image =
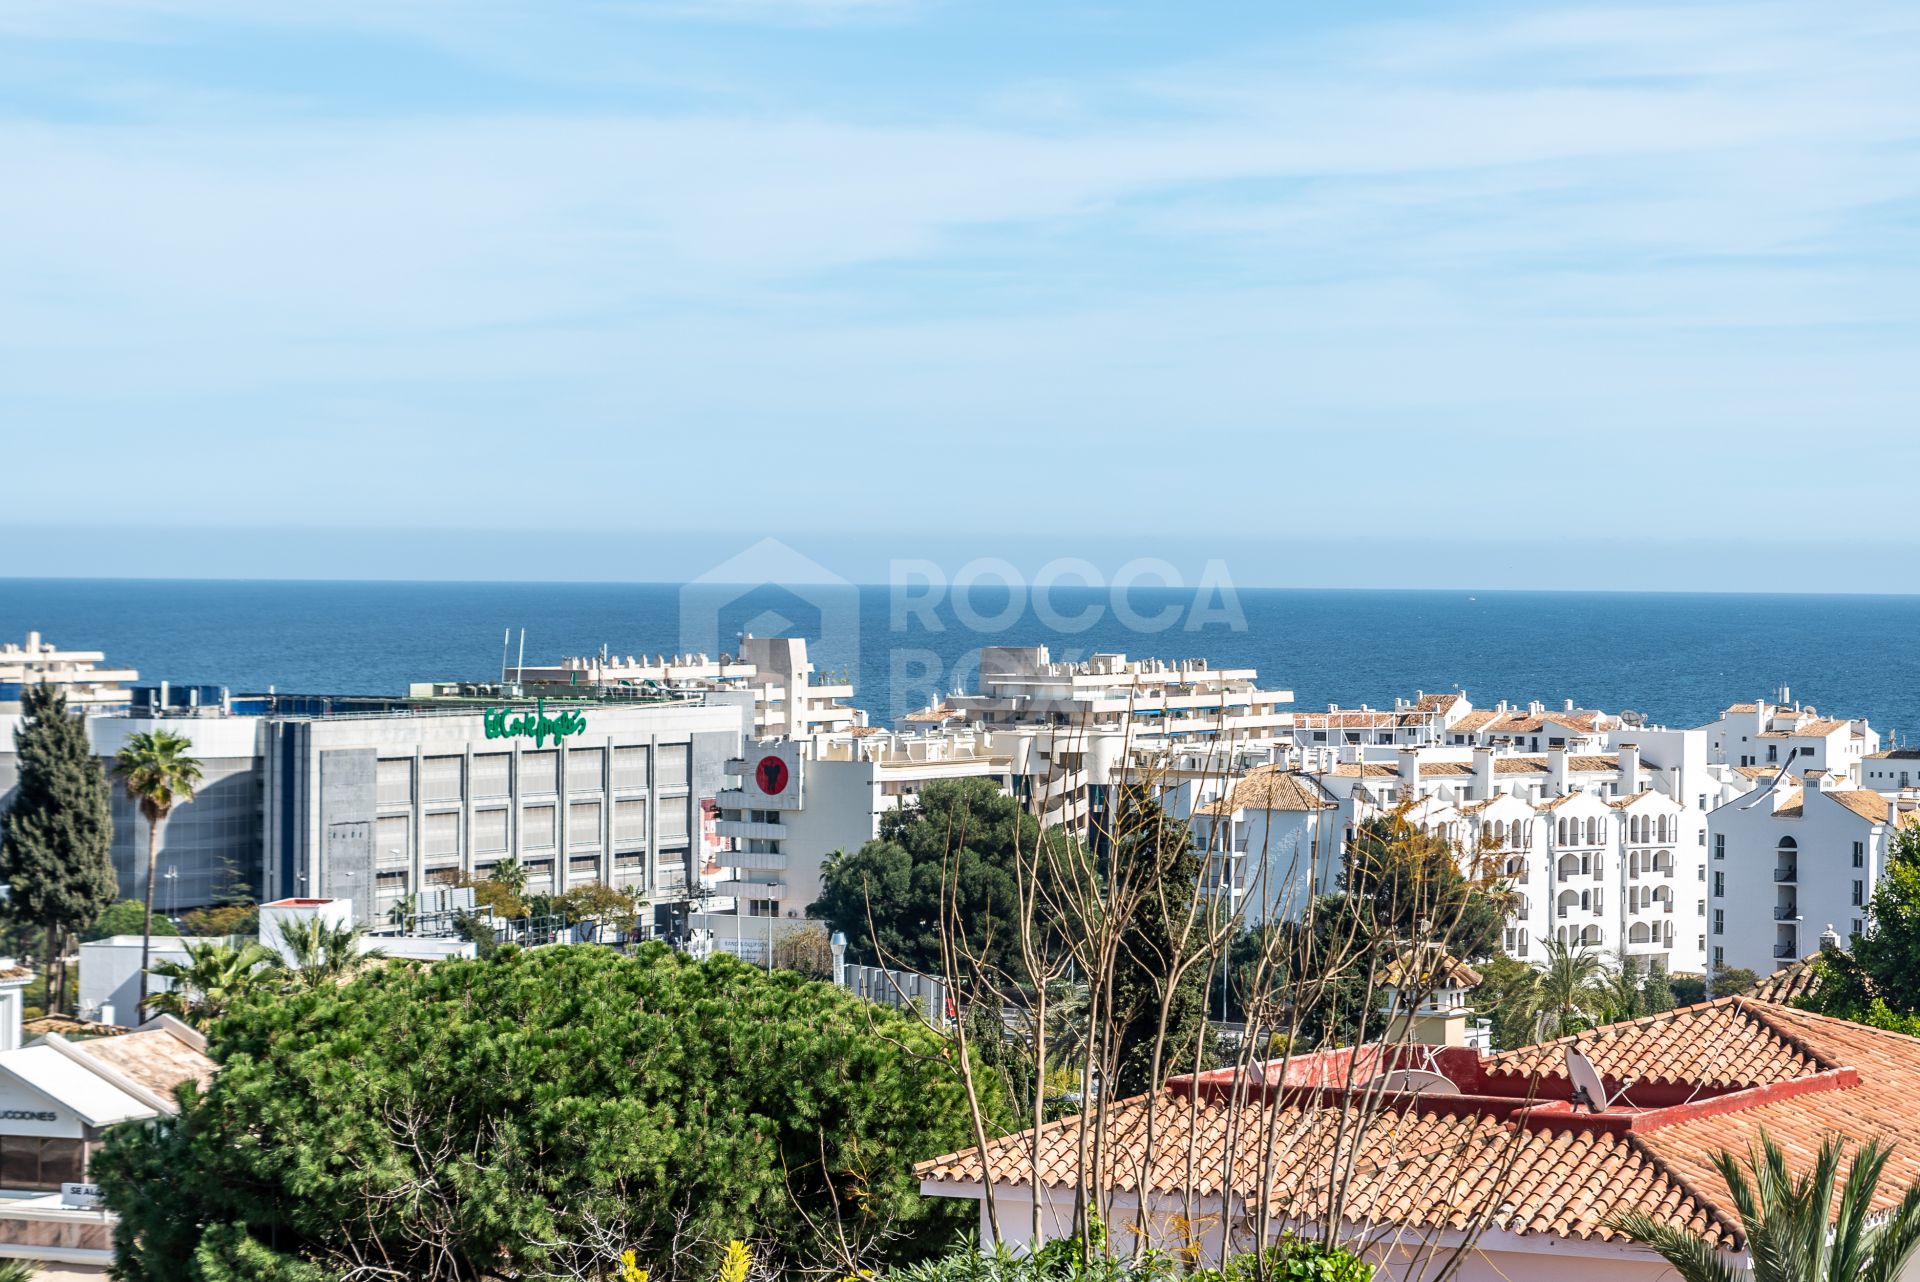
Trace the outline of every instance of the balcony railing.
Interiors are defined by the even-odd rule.
[[[1799,920],[1802,915],[1796,905],[1781,905],[1774,908],[1774,920],[1779,921],[1790,921]]]
[[[1775,945],[1773,954],[1776,959],[1789,959],[1798,957],[1798,949],[1794,944],[1784,943]]]
[[[1776,868],[1774,872],[1774,882],[1779,883],[1792,883],[1797,882],[1797,865],[1790,865]]]

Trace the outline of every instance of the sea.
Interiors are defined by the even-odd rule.
[[[61,648],[103,651],[112,666],[137,668],[142,681],[224,686],[238,692],[401,693],[414,681],[497,679],[504,663],[551,664],[570,654],[731,653],[742,633],[806,636],[819,669],[851,678],[858,702],[881,725],[973,681],[982,646],[1045,645],[1057,661],[1106,652],[1258,669],[1262,685],[1294,690],[1296,709],[1391,704],[1396,696],[1461,689],[1480,707],[1502,700],[1637,711],[1666,726],[1703,725],[1730,703],[1777,697],[1781,688],[1830,716],[1866,716],[1883,735],[1920,732],[1920,596],[1185,588],[977,585],[963,592],[927,586],[0,579],[0,641],[20,641],[30,629]]]

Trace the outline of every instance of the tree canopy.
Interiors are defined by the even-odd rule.
[[[1016,972],[1018,896],[1014,882],[1022,851],[1030,867],[1034,841],[1069,842],[1073,839],[1057,829],[1042,832],[1037,821],[987,779],[971,778],[927,783],[916,807],[892,810],[881,817],[881,835],[855,851],[835,853],[823,867],[823,894],[807,911],[848,935],[850,960],[869,965],[883,964],[934,974],[943,973],[939,928],[944,888],[956,897],[950,914],[965,926],[969,948],[1008,972]]]
[[[204,1098],[185,1090],[180,1117],[112,1131],[93,1169],[120,1221],[118,1275],[132,1282],[197,1282],[205,1277],[321,1278],[376,1258],[392,1275],[428,1279],[611,1275],[628,1248],[664,1279],[727,1238],[759,1240],[762,1258],[781,1268],[823,1262],[842,1270],[924,1250],[956,1229],[959,1211],[918,1198],[911,1162],[972,1143],[950,1043],[907,1018],[790,972],[767,973],[723,955],[698,964],[651,943],[630,959],[602,947],[503,948],[493,960],[375,966],[341,987],[243,995],[211,1029],[210,1050],[224,1066]]]
[[[1801,1003],[1829,1014],[1911,1034],[1920,1034],[1920,826],[1903,827],[1891,841],[1887,865],[1869,901],[1865,931],[1854,935],[1844,949],[1826,946],[1814,963],[1816,977],[1812,993]]]
[[[141,934],[146,917],[145,906],[138,900],[120,900],[108,906],[81,934],[82,940],[91,941],[120,936]],[[180,932],[168,918],[161,916],[153,920],[153,935],[159,937],[179,936]]]
[[[0,815],[0,875],[10,887],[9,914],[46,930],[49,958],[64,956],[66,937],[88,926],[113,902],[119,888],[111,859],[112,823],[107,779],[89,744],[83,717],[69,713],[64,695],[53,685],[28,686],[21,701],[25,717],[13,736],[19,771],[18,789],[10,807]],[[57,1002],[63,983],[50,984]]]

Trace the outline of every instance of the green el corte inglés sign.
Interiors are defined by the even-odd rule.
[[[568,710],[550,718],[544,711],[544,699],[537,701],[536,710],[530,713],[506,708],[489,708],[482,713],[486,739],[531,737],[538,747],[550,738],[556,742],[585,730],[587,723],[584,711]]]

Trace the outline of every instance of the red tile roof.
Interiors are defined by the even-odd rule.
[[[1356,1082],[1387,1066],[1380,1048],[1295,1059],[1285,1067],[1285,1085],[1252,1086],[1256,1104],[1229,1107],[1236,1080],[1230,1071],[1172,1080],[1162,1092],[1109,1105],[1106,1180],[1118,1189],[1182,1193],[1191,1170],[1198,1196],[1266,1197],[1279,1213],[1311,1220],[1325,1214],[1330,1170],[1350,1159],[1353,1173],[1343,1213],[1353,1223],[1417,1231],[1471,1226],[1483,1217],[1514,1233],[1609,1239],[1608,1217],[1634,1209],[1738,1245],[1738,1219],[1711,1159],[1722,1149],[1745,1153],[1763,1126],[1803,1166],[1829,1134],[1896,1143],[1875,1207],[1891,1205],[1920,1172],[1920,1040],[1749,998],[1726,998],[1486,1058],[1461,1050],[1436,1051],[1434,1063],[1460,1087],[1460,1096],[1396,1096],[1393,1108],[1364,1108],[1337,1088],[1352,1061]],[[977,1184],[989,1169],[996,1182],[1030,1182],[1031,1132],[972,1149],[922,1163],[917,1171],[928,1190]],[[1626,1075],[1635,1081],[1602,1114],[1590,1116],[1566,1102],[1565,1052],[1580,1049],[1617,1090]],[[1068,1118],[1040,1129],[1041,1182],[1065,1190],[1075,1185],[1081,1119]]]

